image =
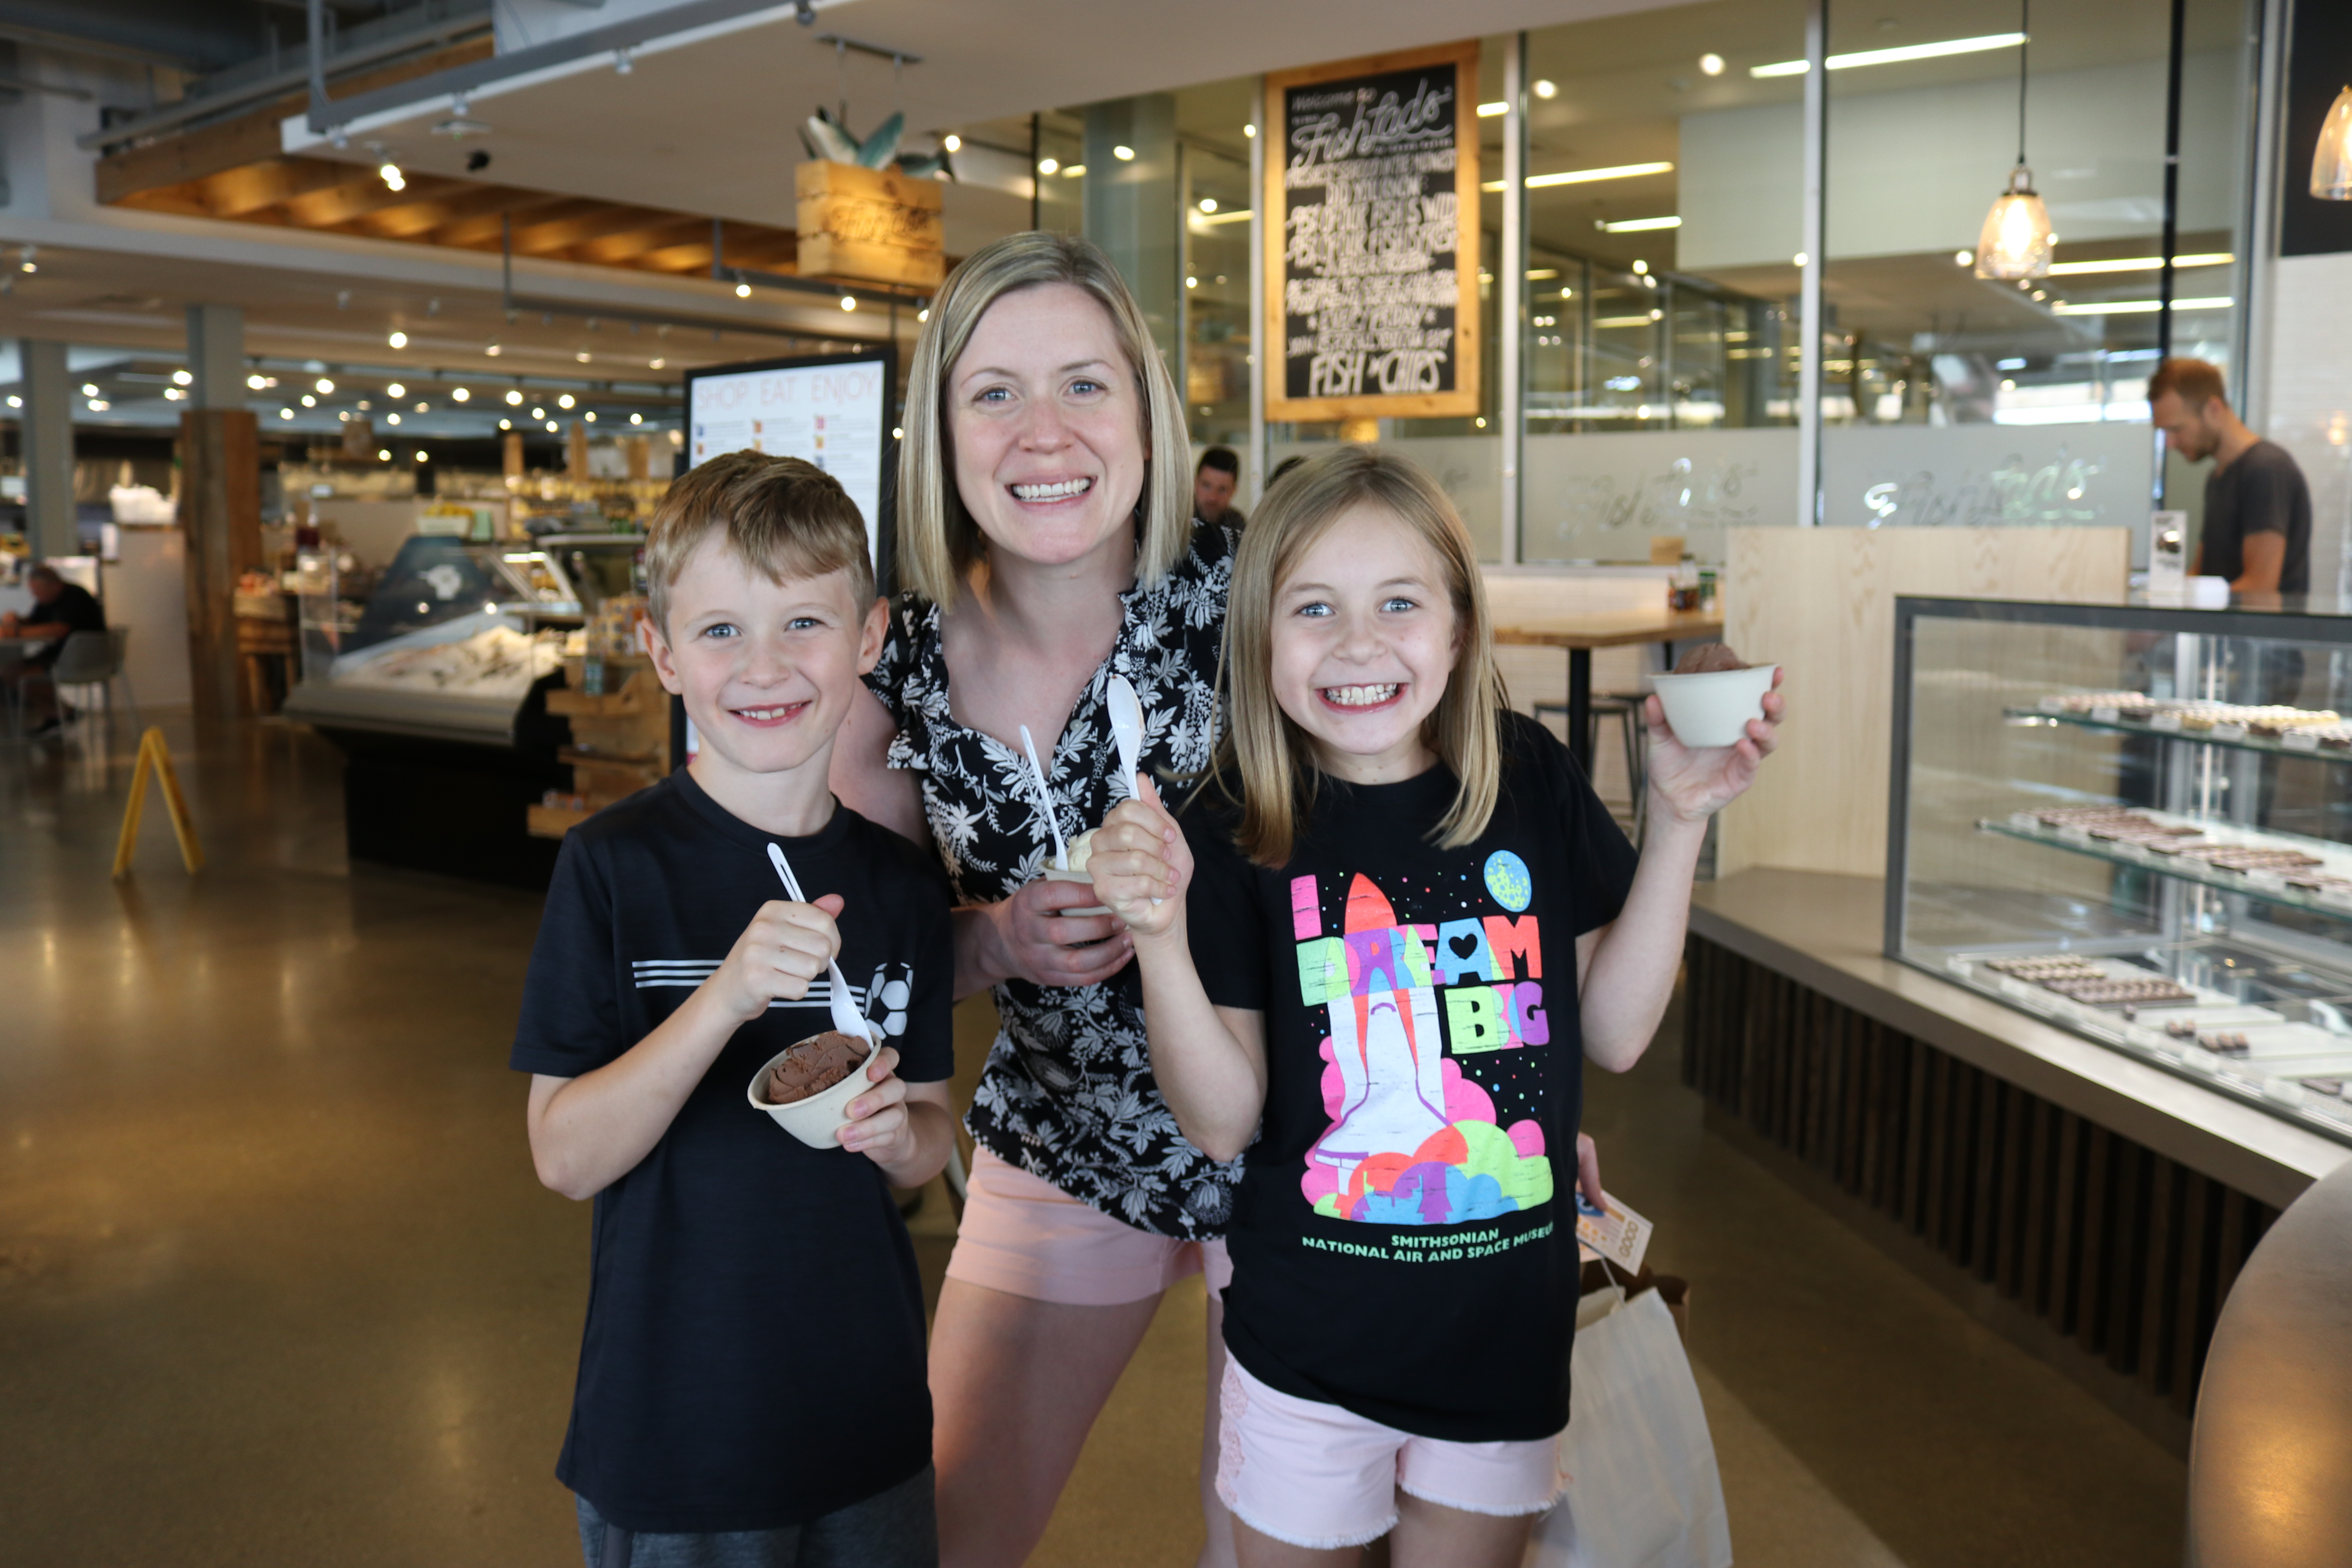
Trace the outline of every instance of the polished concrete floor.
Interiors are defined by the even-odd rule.
[[[584,1291],[585,1213],[534,1182],[521,1134],[522,1085],[503,1065],[539,901],[534,897],[345,861],[334,753],[299,728],[263,724],[204,734],[163,715],[211,863],[188,877],[155,801],[130,882],[107,877],[130,773],[131,737],[88,731],[63,745],[0,747],[0,1561],[52,1565],[560,1564],[577,1562],[569,1500],[550,1473],[566,1411]],[[2182,1467],[2059,1374],[1991,1333],[1702,1128],[1696,1101],[1675,1083],[1672,1021],[1648,1061],[1622,1079],[1592,1075],[1590,1120],[1612,1188],[1658,1223],[1654,1263],[1694,1281],[1691,1348],[1724,1473],[1738,1561],[1747,1568],[2168,1565],[2179,1562]],[[1172,1295],[1090,1443],[1036,1563],[1189,1564],[1194,1552],[1202,1305],[1197,1288]],[[952,1213],[935,1192],[915,1225],[934,1282],[952,1235]],[[962,1019],[971,1063],[988,1025]]]

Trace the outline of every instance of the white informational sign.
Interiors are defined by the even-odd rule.
[[[1621,1204],[1613,1195],[1604,1194],[1607,1203],[1606,1210],[1594,1208],[1579,1190],[1574,1195],[1577,1237],[1583,1248],[1612,1264],[1629,1275],[1639,1273],[1653,1230],[1649,1221]]]
[[[893,363],[885,353],[872,357],[788,362],[696,373],[688,379],[688,466],[698,466],[711,458],[744,449],[808,459],[837,479],[866,521],[869,556],[877,564],[882,472],[893,377]]]

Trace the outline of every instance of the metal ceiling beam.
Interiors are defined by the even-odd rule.
[[[817,12],[846,0],[686,0],[679,4],[409,81],[328,103],[313,103],[308,122],[312,132],[322,133],[380,115],[395,113],[440,98],[462,96],[494,82],[625,49],[632,50],[675,35],[772,12],[777,19],[795,16],[804,26],[813,24]]]
[[[104,151],[138,139],[201,121],[220,118],[272,99],[293,94],[314,83],[309,61],[215,93],[197,96],[77,137],[76,146]],[[449,18],[410,31],[352,47],[326,57],[320,64],[328,79],[404,55],[460,42],[492,29],[489,12],[484,11]],[[11,36],[5,25],[0,25],[0,37]]]

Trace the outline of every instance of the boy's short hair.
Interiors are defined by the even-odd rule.
[[[665,639],[669,593],[692,552],[712,529],[722,529],[725,545],[740,561],[773,582],[815,578],[844,570],[850,572],[853,595],[861,610],[876,595],[864,519],[838,481],[815,465],[797,458],[772,456],[747,449],[710,458],[673,481],[655,512],[644,552],[651,616]]]
[[[1239,479],[1240,464],[1237,454],[1230,448],[1223,446],[1211,446],[1201,455],[1195,474],[1202,470],[1213,469]]]

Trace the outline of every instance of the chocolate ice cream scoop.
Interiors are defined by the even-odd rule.
[[[1712,643],[1698,646],[1685,654],[1677,663],[1673,673],[1679,674],[1709,673],[1749,668],[1727,644]]]
[[[837,1031],[827,1031],[794,1045],[771,1070],[763,1093],[769,1104],[791,1104],[821,1092],[839,1083],[864,1062],[870,1049],[868,1042]]]

